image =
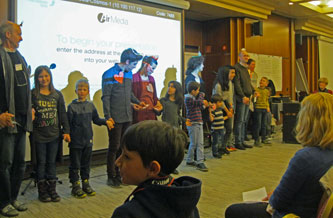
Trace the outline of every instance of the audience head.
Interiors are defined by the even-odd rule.
[[[123,183],[134,185],[138,185],[146,180],[166,176],[173,172],[179,165],[182,161],[184,156],[184,149],[186,141],[186,135],[181,129],[172,127],[172,126],[164,122],[152,120],[147,120],[135,124],[129,127],[124,134],[121,144],[122,148],[122,155],[116,160],[116,164],[119,168]]]
[[[318,82],[318,86],[319,90],[325,90],[327,85],[328,85],[328,79],[324,77],[323,77],[319,79]]]
[[[13,50],[17,49],[19,47],[19,43],[23,40],[21,34],[22,34],[20,25],[17,24],[10,21],[7,21],[0,25],[0,35],[1,43],[0,43],[2,46],[7,48]]]
[[[302,101],[301,106],[300,112],[298,114],[298,121],[295,129],[296,131],[296,137],[299,142],[304,146],[318,146],[322,148],[333,149],[333,95],[326,93],[320,92],[318,93],[309,95]]]
[[[53,85],[52,73],[49,67],[45,65],[41,65],[36,68],[34,75],[34,93],[38,95],[41,88],[42,88],[45,86],[47,86],[50,91],[53,92],[55,89]]]
[[[193,96],[197,96],[199,92],[200,86],[200,84],[195,81],[192,81],[188,83],[187,88],[188,93],[192,94]]]
[[[180,83],[176,81],[170,81],[168,84],[168,89],[166,93],[165,98],[169,99],[169,96],[174,95],[175,97],[175,103],[179,105],[179,104],[182,105],[183,103],[183,94],[182,87]]]
[[[202,71],[204,66],[203,64],[204,62],[204,57],[202,56],[193,56],[195,57],[191,57],[188,62],[187,65],[186,75],[190,75],[193,71],[197,70]]]
[[[124,50],[121,55],[120,60],[121,63],[125,65],[125,71],[129,71],[133,70],[136,66],[138,62],[138,61],[142,59],[142,55],[140,54],[135,50],[131,48],[127,48],[129,49]]]
[[[244,65],[247,65],[248,59],[249,61],[249,56],[245,48],[242,48],[240,52],[239,51],[239,55],[240,63]]]

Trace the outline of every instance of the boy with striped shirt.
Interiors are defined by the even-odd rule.
[[[223,153],[229,154],[229,152],[226,148],[226,145],[224,141],[224,136],[225,132],[224,125],[224,120],[228,119],[228,116],[223,116],[223,101],[222,97],[218,94],[214,94],[211,98],[211,101],[213,105],[209,108],[210,120],[212,123],[211,127],[212,133],[212,151],[213,157],[217,158],[221,158]]]

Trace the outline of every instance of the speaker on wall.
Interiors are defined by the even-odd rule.
[[[252,36],[263,36],[263,22],[261,21],[259,21],[252,24]]]
[[[296,35],[295,33],[295,41],[297,45],[302,45],[302,34],[301,33],[297,33]]]

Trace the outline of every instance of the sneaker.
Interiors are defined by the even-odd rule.
[[[252,148],[254,147],[244,142],[242,143],[244,144],[242,144],[244,148]]]
[[[116,188],[120,187],[121,182],[120,184],[118,180],[116,177],[109,177],[107,181],[107,185],[112,187]]]
[[[213,154],[213,157],[218,159],[222,158],[222,155],[219,153],[215,153],[217,154]]]
[[[28,209],[25,205],[25,204],[22,203],[17,200],[14,201],[10,204],[18,211],[23,212],[21,211],[26,211]]]
[[[229,155],[230,153],[230,151],[226,148],[222,148],[221,151],[222,154],[225,154]]]
[[[240,150],[245,150],[245,146],[244,148],[243,145],[237,145],[236,143],[235,147]]]
[[[269,140],[265,139],[263,140],[262,141],[263,144],[268,144],[266,145],[272,144]]]
[[[86,179],[82,181],[82,190],[89,196],[95,196],[96,194],[96,193],[92,188],[89,183],[88,179]]]
[[[229,146],[228,145],[226,149],[230,152],[237,151],[237,149],[233,147]]]
[[[196,166],[195,162],[186,162],[186,165],[191,166]]]
[[[204,172],[208,172],[208,169],[204,163],[201,163],[196,165],[197,169]]]
[[[81,199],[86,197],[87,195],[88,194],[84,193],[80,186],[80,181],[75,181],[77,182],[72,183],[72,189],[71,193],[74,197],[79,198]]]
[[[18,216],[19,214],[17,210],[12,206],[14,205],[9,204],[6,206],[2,209],[1,208],[0,214],[7,217],[11,217]]]
[[[176,169],[171,173],[174,174],[178,175],[179,173],[180,172]]]
[[[255,140],[254,145],[254,146],[258,147],[262,147],[261,144],[259,140]]]

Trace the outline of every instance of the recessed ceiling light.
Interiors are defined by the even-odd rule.
[[[289,5],[293,5],[294,3],[293,2],[289,2]]]

